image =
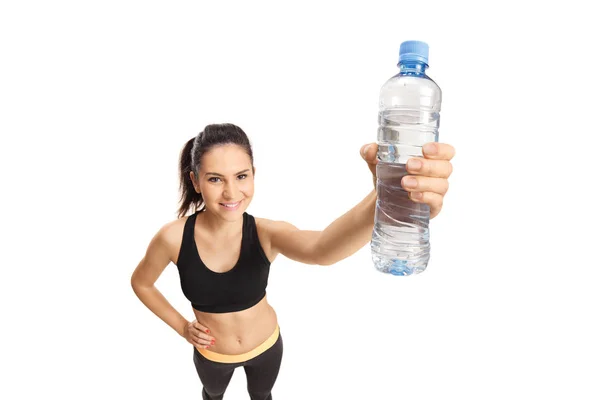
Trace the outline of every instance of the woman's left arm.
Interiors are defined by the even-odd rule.
[[[308,231],[300,230],[286,222],[274,222],[271,226],[271,244],[275,251],[291,259],[309,264],[330,265],[342,260],[355,253],[371,240],[373,226],[377,194],[374,189],[362,201],[332,223],[324,231]],[[438,215],[442,208],[444,196],[448,189],[448,178],[452,172],[451,160],[456,152],[451,145],[434,142],[423,145],[423,157],[410,159],[407,164],[407,174],[402,180],[401,184],[413,201],[428,204],[430,208],[430,220]],[[367,163],[373,175],[374,187],[376,182],[377,145],[372,143],[361,148],[361,154]]]

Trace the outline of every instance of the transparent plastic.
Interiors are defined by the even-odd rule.
[[[422,147],[425,143],[438,141],[441,104],[441,88],[424,72],[428,66],[424,61],[411,59],[404,60],[399,61],[400,72],[388,80],[381,88],[379,102],[379,127],[377,136],[378,150],[377,181],[377,192],[378,196],[371,245],[372,260],[376,269],[382,272],[403,276],[417,274],[425,270],[430,259],[429,206],[412,201],[401,185],[402,176],[407,175],[405,165],[409,158],[422,157]]]

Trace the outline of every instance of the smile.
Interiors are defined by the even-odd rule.
[[[234,203],[219,203],[221,206],[228,210],[236,210],[239,206],[240,205],[242,200],[238,201],[240,202]]]

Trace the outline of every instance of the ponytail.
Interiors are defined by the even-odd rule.
[[[180,204],[178,212],[178,217],[180,218],[186,215],[192,205],[194,206],[193,212],[197,211],[203,202],[202,195],[196,192],[192,181],[190,177],[190,172],[193,171],[195,176],[197,175],[198,171],[192,169],[192,152],[196,136],[187,142],[181,152],[179,161],[180,195]]]

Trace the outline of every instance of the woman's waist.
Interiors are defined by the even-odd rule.
[[[264,299],[252,308],[232,313],[212,314],[195,311],[197,321],[210,330],[210,335],[215,338],[215,344],[207,348],[212,351],[223,354],[239,354],[247,352],[258,346],[270,337],[276,329],[278,325],[276,313],[270,305]]]
[[[269,350],[273,346],[277,344],[281,339],[278,324],[276,328],[268,338],[258,345],[252,348],[251,350],[242,352],[241,350],[231,354],[221,351],[222,352],[217,352],[203,348],[196,347],[197,353],[198,353],[205,358],[212,361],[222,363],[243,363],[256,357]]]

